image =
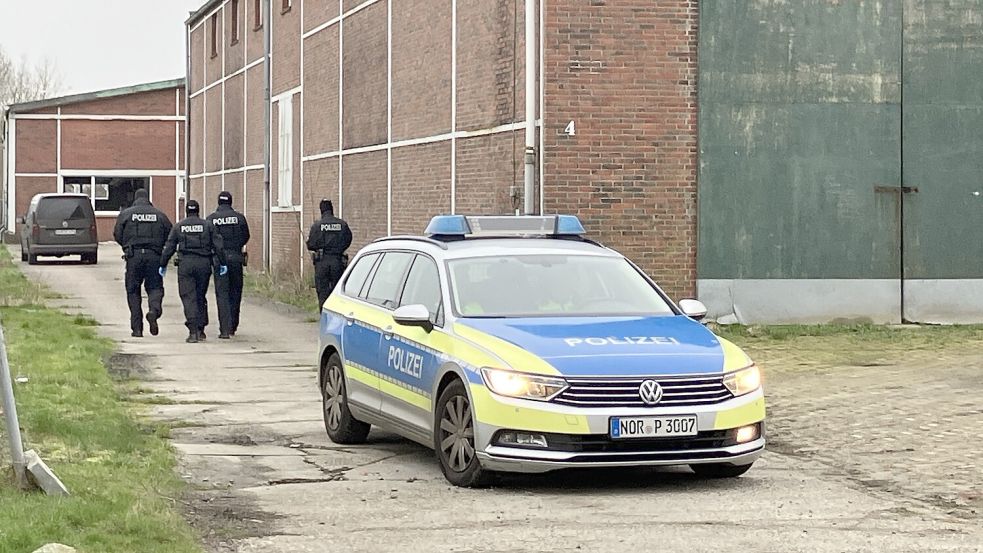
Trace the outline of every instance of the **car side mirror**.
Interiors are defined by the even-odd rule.
[[[17,217],[16,219],[16,223],[19,224],[23,225],[26,222],[25,217]]]
[[[407,305],[396,309],[393,313],[393,318],[396,323],[405,326],[414,326],[423,327],[428,333],[433,327],[431,320],[431,315],[428,309],[422,305]]]
[[[679,302],[679,308],[682,310],[683,314],[697,321],[702,321],[707,316],[708,310],[706,306],[701,301],[690,299],[684,299]]]

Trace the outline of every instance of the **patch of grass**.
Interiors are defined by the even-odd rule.
[[[88,320],[82,322],[71,316],[38,305],[47,294],[43,289],[27,282],[11,262],[8,250],[0,247],[0,316],[5,330],[11,371],[29,378],[29,382],[16,385],[15,391],[26,448],[36,449],[70,490],[71,496],[57,499],[38,493],[25,493],[14,489],[5,447],[0,474],[0,551],[31,551],[50,541],[64,543],[85,552],[142,552],[177,553],[202,551],[194,534],[175,506],[185,489],[175,472],[175,458],[165,439],[171,430],[165,425],[138,422],[134,404],[128,403],[109,376],[102,360],[113,348],[113,343],[97,336]]]
[[[78,314],[73,318],[73,323],[79,326],[99,326],[100,323],[94,319],[86,315],[82,314]]]
[[[316,292],[312,285],[312,277],[308,276],[303,279],[295,275],[280,275],[274,276],[264,273],[250,273],[245,274],[244,285],[246,292],[275,301],[294,306],[315,314],[319,312]]]
[[[791,325],[767,326],[711,325],[714,332],[740,346],[757,361],[764,363],[772,370],[776,370],[823,365],[868,366],[899,362],[917,355],[934,355],[940,352],[979,351],[983,346],[983,326],[889,326],[863,324],[859,325]]]

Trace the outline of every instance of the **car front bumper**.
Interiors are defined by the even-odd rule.
[[[716,404],[684,407],[632,408],[585,408],[505,398],[489,393],[486,388],[471,386],[475,402],[477,456],[485,468],[497,471],[534,473],[569,468],[684,465],[710,463],[745,465],[753,463],[765,449],[765,404],[762,390]],[[657,439],[616,439],[608,437],[611,417],[646,417],[668,415],[696,415],[698,436],[683,438]],[[548,444],[546,448],[504,445],[495,441],[500,430],[545,435]],[[736,443],[736,428],[758,424],[758,437],[746,443]]]

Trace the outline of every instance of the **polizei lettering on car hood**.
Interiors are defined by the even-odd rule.
[[[462,319],[460,323],[518,346],[548,362],[562,374],[569,376],[591,376],[611,374],[614,369],[620,376],[674,374],[697,374],[721,372],[725,363],[721,345],[713,334],[699,323],[682,316],[661,317],[624,317],[610,318],[596,317],[514,318]]]

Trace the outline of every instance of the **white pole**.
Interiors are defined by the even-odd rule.
[[[2,325],[0,327],[0,398],[2,398],[2,406],[5,414],[5,418],[16,482],[22,488],[26,489],[28,485],[26,470],[26,464],[14,398],[11,377],[8,362]]]
[[[536,118],[537,94],[536,77],[537,73],[536,26],[538,19],[536,12],[536,0],[525,0],[525,112],[526,121],[524,167],[524,210],[526,215],[535,213],[535,200],[536,162],[537,158],[536,145]]]

